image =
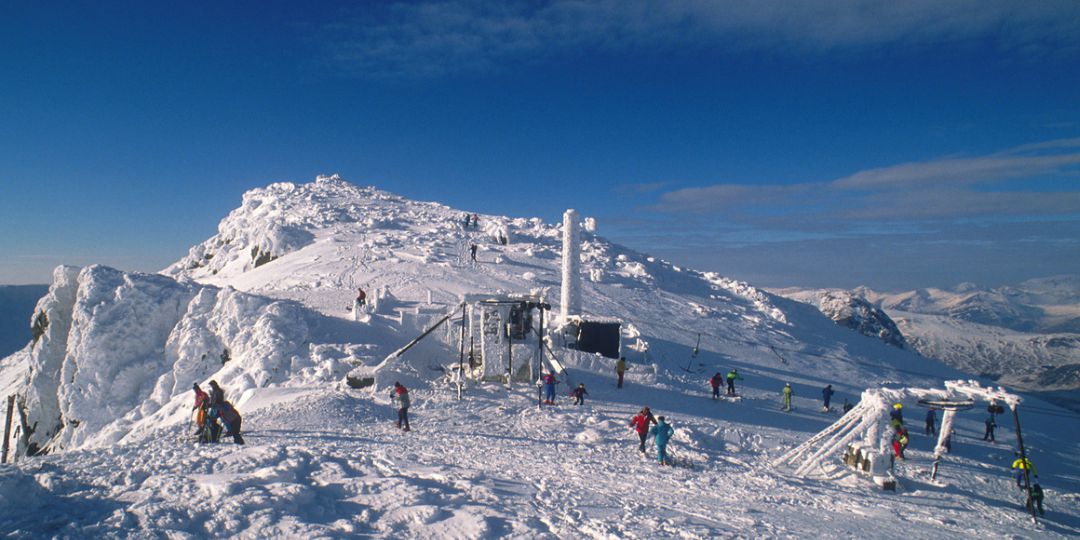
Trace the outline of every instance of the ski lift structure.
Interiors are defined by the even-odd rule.
[[[891,404],[914,401],[923,407],[944,410],[943,418],[934,452],[934,461],[930,474],[934,480],[944,456],[949,452],[953,421],[957,412],[973,408],[980,401],[988,402],[990,410],[1004,412],[1003,402],[1012,412],[1015,423],[1019,455],[1023,459],[1027,459],[1019,419],[1018,407],[1022,400],[1020,396],[1008,392],[1001,388],[982,387],[977,381],[945,381],[945,389],[931,389],[909,388],[897,389],[881,388],[864,390],[858,404],[827,428],[773,461],[775,467],[789,469],[795,476],[804,477],[819,474],[828,480],[838,476],[837,467],[830,457],[841,456],[840,461],[860,474],[870,477],[874,483],[887,490],[896,490],[897,481],[893,473],[893,458],[890,446],[891,436],[888,427],[888,414]],[[1031,481],[1025,468],[1025,485],[1030,509],[1035,507],[1031,503]],[[1032,520],[1037,519],[1032,509]]]

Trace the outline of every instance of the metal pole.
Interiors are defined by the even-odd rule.
[[[459,370],[458,393],[458,399],[462,400],[463,389],[465,376],[464,367],[464,342],[466,327],[467,304],[463,302],[462,305],[462,316],[461,333],[459,343]]]
[[[538,305],[540,319],[539,320],[538,345],[537,370],[537,393],[538,399],[537,403],[539,409],[542,405],[541,385],[539,383],[542,377],[543,367],[542,361],[544,352],[544,307],[543,300],[542,298]]]
[[[505,326],[507,341],[507,385],[508,391],[511,387],[512,373],[512,332],[511,323],[507,322]]]
[[[5,423],[4,434],[4,439],[2,447],[2,459],[0,459],[0,463],[6,463],[9,450],[10,432],[10,428],[12,419],[15,395],[10,395],[8,398],[8,404]]]
[[[1027,459],[1022,437],[1018,414],[1018,405],[1011,405],[1016,429],[1017,439],[1020,453],[1021,463],[1023,466],[1026,495],[1026,506],[1031,512],[1033,523],[1037,523],[1036,509],[1032,499],[1032,492],[1030,478],[1030,463]]]

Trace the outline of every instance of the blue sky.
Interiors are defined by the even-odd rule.
[[[5,6],[0,33],[0,283],[45,283],[54,265],[101,263],[132,270],[157,271],[209,236],[247,189],[280,180],[308,182],[318,174],[338,172],[351,181],[465,209],[557,221],[568,206],[599,219],[602,235],[645,252],[763,285],[856,286],[896,289],[973,282],[991,286],[1080,269],[1080,3],[1007,1],[649,2],[629,1],[335,3],[331,2],[141,3],[37,2]]]

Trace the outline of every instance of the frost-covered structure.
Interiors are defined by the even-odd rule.
[[[581,298],[581,254],[580,227],[577,210],[569,209],[564,214],[563,225],[562,285],[560,299],[562,320],[568,320],[570,316],[581,314],[582,305]]]

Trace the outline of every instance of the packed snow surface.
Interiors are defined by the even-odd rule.
[[[277,184],[248,193],[211,238],[158,276],[130,273],[103,267],[61,267],[37,309],[50,321],[38,340],[0,362],[0,387],[19,398],[17,462],[0,467],[0,528],[11,537],[495,538],[944,537],[1074,537],[1080,534],[1080,431],[1076,417],[1029,398],[1019,406],[1025,444],[1046,491],[1047,515],[1034,525],[1009,472],[1016,437],[1009,418],[1000,416],[997,444],[981,441],[984,408],[958,414],[953,446],[933,483],[928,477],[934,438],[921,435],[922,410],[914,400],[903,403],[913,438],[907,461],[897,462],[898,492],[883,491],[856,473],[835,467],[830,475],[797,476],[772,461],[839,419],[838,407],[870,388],[934,387],[963,376],[951,368],[839,327],[815,309],[715,274],[685,269],[610,243],[587,226],[581,231],[581,307],[586,315],[622,321],[622,349],[629,362],[626,387],[614,387],[614,359],[568,350],[566,334],[551,331],[561,275],[562,229],[541,220],[481,215],[477,227],[463,226],[468,210],[409,200],[332,176],[307,184]],[[455,366],[461,358],[454,318],[391,364],[381,362],[441,317],[455,312],[464,294],[538,294],[553,304],[547,327],[553,352],[565,366],[555,406],[537,407],[537,388],[530,383],[467,382],[459,400]],[[195,445],[191,432],[192,382],[219,381],[244,417],[247,444]],[[643,457],[628,420],[645,404],[673,423],[672,466],[658,466],[652,443]],[[386,383],[396,379],[411,388],[411,432],[398,430]],[[709,399],[708,378],[735,367],[741,375],[737,398]],[[385,365],[374,386],[354,390],[342,382],[346,372]],[[795,389],[794,412],[780,411],[780,389],[789,381]],[[573,407],[567,395],[569,383],[587,386],[585,405]],[[358,317],[352,300],[361,286],[373,300]],[[828,383],[836,390],[831,411],[821,411],[821,389]]]

